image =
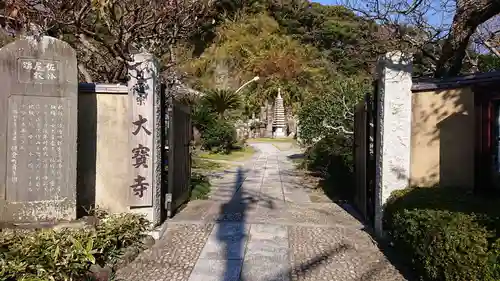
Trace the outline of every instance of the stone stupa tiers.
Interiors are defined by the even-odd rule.
[[[278,95],[275,101],[275,103],[274,110],[275,108],[274,116],[274,120],[273,125],[275,129],[274,132],[274,136],[277,137],[286,137],[285,128],[285,114],[283,102],[280,91],[280,88],[278,88]]]

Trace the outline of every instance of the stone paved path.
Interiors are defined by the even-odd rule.
[[[259,151],[251,161],[215,181],[211,200],[193,201],[168,224],[166,233],[151,249],[144,252],[128,267],[118,272],[118,279],[130,281],[176,280],[191,281],[266,281],[333,280],[346,281],[363,280],[392,281],[405,279],[383,255],[367,233],[362,230],[363,225],[334,203],[311,203],[308,192],[301,186],[300,179],[294,171],[293,164],[288,158],[294,151],[281,151],[269,143],[253,144]]]

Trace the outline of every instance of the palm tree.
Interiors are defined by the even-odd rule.
[[[240,104],[241,104],[240,97],[237,93],[227,90],[223,90],[215,89],[217,90],[212,90],[207,93],[203,98],[203,102],[207,105],[207,107],[214,111],[218,114],[220,118],[223,118],[226,111],[239,108]]]

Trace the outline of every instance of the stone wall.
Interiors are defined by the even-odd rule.
[[[123,85],[80,84],[78,113],[79,117],[78,136],[78,187],[77,192],[78,204],[88,208],[94,205],[114,213],[128,211],[128,194],[125,189],[130,185],[128,180],[129,166],[129,106],[127,87]],[[85,209],[79,212],[84,213]]]

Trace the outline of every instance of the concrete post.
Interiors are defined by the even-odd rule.
[[[397,51],[395,52],[390,52],[380,58],[378,64],[377,72],[378,86],[377,101],[378,110],[377,115],[378,132],[376,132],[376,183],[375,187],[376,191],[375,206],[375,231],[378,236],[383,236],[382,220],[384,208],[387,200],[393,191],[404,189],[409,186],[410,170],[411,131],[412,97],[411,87],[412,85],[412,57],[401,52]]]

